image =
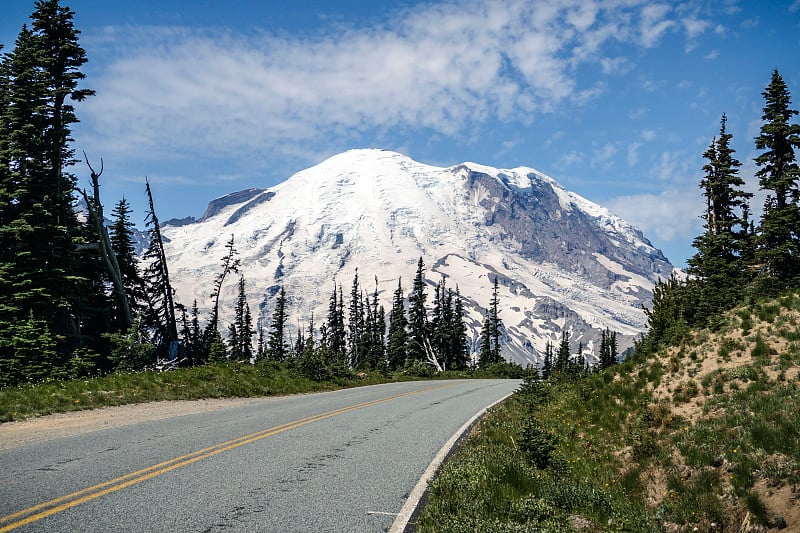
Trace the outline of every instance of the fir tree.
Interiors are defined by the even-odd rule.
[[[765,100],[760,133],[755,140],[756,148],[764,151],[754,160],[760,168],[756,173],[761,189],[769,192],[761,219],[758,257],[766,267],[769,274],[783,284],[795,281],[800,274],[800,191],[797,186],[800,173],[796,159],[795,149],[800,147],[800,125],[789,122],[799,112],[791,108],[791,100],[788,88],[776,69],[770,83],[762,94]]]
[[[698,289],[694,313],[696,320],[701,324],[709,317],[727,309],[739,300],[749,277],[747,267],[742,258],[749,228],[747,200],[753,195],[740,190],[745,184],[738,171],[741,164],[734,156],[734,151],[730,146],[732,135],[726,131],[727,118],[723,114],[718,138],[712,140],[710,147],[703,155],[707,162],[703,168],[705,175],[700,183],[707,208],[703,216],[705,232],[693,241],[697,252],[689,261],[689,272],[697,280],[694,286]]]
[[[468,365],[469,359],[467,339],[467,328],[464,319],[465,315],[465,311],[459,289],[460,288],[456,287],[452,325],[453,347],[452,358],[449,362],[449,368],[456,370],[466,369]]]
[[[551,342],[548,340],[545,347],[545,353],[544,357],[541,371],[541,375],[542,379],[548,379],[552,373],[553,367],[553,356],[554,348]]]
[[[112,212],[112,222],[109,234],[112,247],[117,259],[126,293],[129,297],[131,309],[134,313],[143,311],[145,299],[142,279],[139,271],[133,235],[134,224],[130,221],[131,209],[129,204],[124,197],[116,205]]]
[[[424,263],[422,257],[420,257],[418,263],[417,271],[413,282],[412,289],[409,299],[409,341],[407,351],[407,360],[414,361],[424,361],[427,359],[426,350],[426,344],[429,343],[428,334],[428,323],[427,310],[425,306],[427,296],[425,292],[424,269]]]
[[[253,358],[252,339],[254,332],[252,324],[252,318],[246,296],[246,288],[244,276],[240,275],[237,300],[234,313],[234,320],[229,329],[229,347],[230,359],[249,362]]]
[[[351,293],[349,312],[348,329],[348,358],[350,368],[356,368],[361,361],[363,353],[363,339],[366,319],[364,302],[358,278],[358,270],[355,271]]]
[[[494,363],[500,363],[502,359],[500,355],[500,342],[502,323],[499,317],[498,281],[498,277],[495,276],[493,284],[493,289],[492,298],[490,303],[489,326],[489,331],[492,343],[491,350],[492,359]]]
[[[480,336],[481,342],[479,356],[479,366],[485,366],[495,364],[502,362],[502,358],[500,354],[500,338],[502,325],[499,315],[498,279],[496,276],[493,283],[493,290],[489,308],[486,315]]]
[[[568,331],[563,331],[555,362],[555,370],[560,373],[565,373],[569,370],[570,360],[570,347],[569,343],[570,335]]]
[[[219,304],[220,296],[224,282],[227,276],[232,273],[239,273],[240,260],[237,256],[238,252],[235,247],[233,234],[225,245],[226,253],[221,259],[221,270],[215,278],[211,295],[214,302],[212,310],[212,314],[207,328],[212,331],[217,330],[219,315]]]
[[[73,241],[80,237],[80,225],[73,211],[75,176],[67,171],[75,163],[71,146],[71,126],[78,121],[72,102],[82,100],[93,93],[77,87],[84,74],[79,70],[86,62],[85,52],[78,42],[79,31],[74,28],[72,11],[52,0],[36,2],[31,28],[23,27],[12,52],[4,55],[0,69],[0,289],[6,301],[0,308],[0,338],[11,343],[15,321],[47,325],[48,335],[57,342],[58,361],[49,360],[54,369],[65,365],[69,352],[82,343],[79,313],[85,309],[84,303],[95,300],[99,286],[81,275],[78,255]],[[49,341],[42,346],[43,353],[50,353]]]
[[[392,303],[389,319],[389,326],[387,346],[387,361],[389,368],[393,370],[400,368],[405,365],[406,359],[406,351],[408,343],[408,323],[405,312],[404,298],[402,286],[402,281],[398,279],[398,286],[394,293]]]
[[[481,369],[491,365],[495,362],[494,360],[492,346],[492,332],[490,315],[488,312],[484,319],[483,325],[480,334],[480,346],[478,360],[478,365]]]
[[[149,205],[146,221],[149,231],[149,245],[142,258],[147,264],[142,276],[145,282],[145,289],[148,301],[147,325],[155,332],[155,345],[159,347],[159,356],[167,356],[171,359],[176,355],[178,336],[173,296],[174,292],[170,282],[167,261],[157,216],[155,212],[152,194],[149,183],[146,181],[146,189]]]
[[[286,306],[286,296],[284,288],[281,287],[276,303],[268,336],[267,345],[267,354],[270,359],[279,361],[283,361],[287,358],[286,329],[288,318]]]
[[[602,331],[600,353],[598,360],[598,365],[600,370],[605,369],[617,363],[617,334],[607,328]]]
[[[328,348],[328,355],[337,365],[346,366],[347,361],[346,334],[344,320],[344,306],[341,285],[337,288],[334,281],[334,287],[329,302],[328,314],[326,332],[326,344]]]
[[[361,343],[362,365],[364,368],[375,369],[381,367],[385,364],[385,334],[386,330],[385,313],[383,306],[379,306],[378,295],[378,281],[376,276],[375,281],[375,287],[371,300],[369,296],[366,296],[364,308],[366,312],[364,330]]]

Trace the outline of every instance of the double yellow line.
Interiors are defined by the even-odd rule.
[[[148,467],[33,506],[0,518],[0,533],[4,533],[109,494],[137,484],[196,462],[259,440],[290,430],[319,421],[393,400],[444,387],[450,385],[438,385],[357,404],[275,426],[162,462]]]

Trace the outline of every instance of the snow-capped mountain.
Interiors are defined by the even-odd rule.
[[[504,355],[521,363],[539,363],[547,340],[558,344],[563,330],[570,331],[574,350],[580,342],[589,356],[604,328],[617,332],[622,350],[646,327],[641,305],[649,305],[655,280],[668,277],[674,267],[638,230],[600,206],[564,189],[553,179],[531,168],[496,169],[469,162],[445,169],[422,164],[395,152],[369,149],[347,151],[299,173],[273,188],[239,191],[212,201],[202,218],[164,225],[171,276],[179,301],[189,305],[196,298],[201,308],[210,306],[209,294],[228,240],[233,234],[247,285],[247,297],[254,315],[268,327],[277,291],[283,286],[287,292],[291,327],[307,327],[312,314],[317,325],[326,318],[328,301],[336,283],[348,295],[356,268],[365,293],[373,291],[376,277],[381,301],[388,311],[399,277],[408,292],[420,256],[426,264],[431,301],[434,286],[444,275],[448,287],[459,288],[468,310],[468,325],[476,342],[496,276],[499,280],[500,316],[505,327]],[[238,282],[231,278],[223,291],[221,324],[229,322]]]

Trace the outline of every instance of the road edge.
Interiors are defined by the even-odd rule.
[[[428,466],[412,490],[388,532],[391,533],[405,533],[411,519],[419,509],[420,503],[427,492],[428,484],[444,461],[450,454],[456,445],[487,411],[512,396],[517,391],[512,391],[480,410],[461,426],[441,448]]]

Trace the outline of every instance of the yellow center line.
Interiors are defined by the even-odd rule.
[[[7,524],[0,527],[0,533],[4,533],[106,495],[137,484],[193,463],[265,438],[306,425],[357,410],[420,393],[452,385],[446,384],[417,390],[357,404],[275,426],[171,459],[86,488],[27,508],[0,518],[0,524]]]

